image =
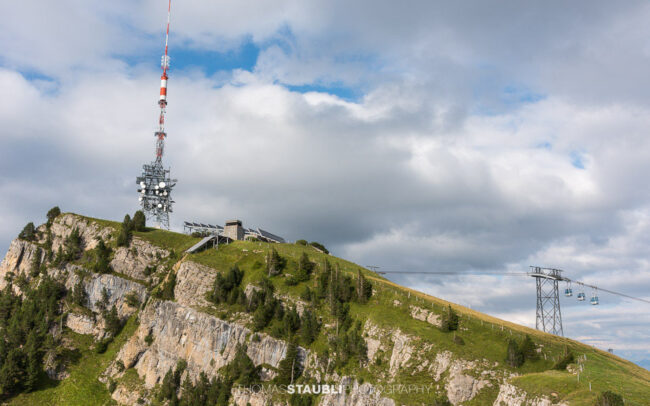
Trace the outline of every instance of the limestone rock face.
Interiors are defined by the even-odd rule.
[[[115,305],[120,318],[127,318],[138,309],[127,305],[125,297],[133,291],[138,298],[140,303],[144,303],[148,296],[146,288],[139,283],[124,279],[114,275],[106,274],[99,275],[95,274],[89,280],[84,283],[86,292],[88,297],[88,307],[92,310],[96,312],[100,311],[99,303],[102,299],[102,293],[105,288],[108,295],[108,301],[107,310]]]
[[[539,398],[527,399],[527,394],[522,390],[506,382],[500,385],[498,394],[493,406],[549,406],[553,405],[560,406],[568,406],[564,402],[556,404],[552,403],[551,400],[545,397]]]
[[[366,343],[368,360],[371,362],[375,362],[375,357],[379,351],[383,349],[382,344],[380,338],[382,334],[381,330],[374,324],[369,320],[365,323],[364,328],[365,333],[364,335],[364,339]]]
[[[111,240],[112,234],[117,231],[111,227],[102,227],[90,220],[74,214],[65,214],[56,218],[53,222],[50,229],[52,236],[52,251],[57,252],[59,247],[62,247],[65,240],[72,232],[76,228],[81,236],[83,249],[88,250],[95,248],[97,244],[96,237],[100,237],[105,241]]]
[[[473,370],[477,367],[475,362],[457,360],[453,362],[449,370],[449,378],[446,386],[448,399],[454,405],[458,405],[475,397],[478,392],[484,387],[488,385],[488,381],[477,379],[463,372],[466,370]]]
[[[183,305],[190,306],[206,306],[210,304],[205,298],[206,293],[212,289],[217,271],[202,265],[189,261],[183,261],[176,274],[176,283],[174,292],[174,296],[177,302]]]
[[[435,380],[438,381],[440,380],[442,374],[448,369],[451,364],[452,354],[450,351],[443,351],[443,352],[436,354],[435,362],[432,365],[431,370],[435,376]]]
[[[360,385],[349,377],[343,377],[340,382],[341,387],[348,387],[350,390],[336,390],[337,394],[326,394],[321,396],[319,406],[395,406],[394,400],[381,396],[374,386],[368,383],[364,383]]]
[[[412,317],[418,320],[424,321],[437,327],[441,327],[441,317],[438,315],[427,309],[425,309],[415,306],[410,306],[411,314]]]
[[[30,242],[18,239],[12,241],[4,259],[0,264],[0,289],[4,288],[7,284],[5,277],[12,272],[15,276],[22,275],[30,280],[29,272],[34,255],[39,255],[43,256],[44,252],[37,245]]]
[[[116,359],[123,361],[126,368],[135,367],[138,373],[144,380],[147,387],[151,388],[163,378],[165,373],[177,363],[181,358],[187,360],[187,374],[194,380],[200,372],[205,372],[209,377],[216,376],[217,370],[227,364],[234,358],[238,345],[246,343],[248,347],[247,354],[256,365],[264,363],[276,367],[286,355],[286,343],[265,335],[260,335],[260,341],[253,340],[249,329],[234,323],[230,323],[175,302],[154,300],[150,302],[140,315],[140,324],[136,332],[120,351]],[[147,335],[151,335],[155,339],[149,347],[144,340]],[[306,350],[300,349],[301,354],[306,357]]]
[[[83,334],[91,334],[96,335],[97,331],[95,320],[95,318],[88,315],[78,314],[74,313],[70,313],[67,317],[66,322],[66,326],[76,333]]]
[[[116,401],[120,404],[127,405],[137,405],[140,397],[140,392],[130,390],[122,385],[118,385],[114,392],[111,395],[112,399]]]
[[[153,266],[159,261],[168,257],[171,254],[166,250],[157,247],[134,236],[129,247],[119,247],[115,252],[114,257],[110,264],[115,272],[121,273],[130,277],[143,280],[148,278],[144,273],[146,266]]]
[[[410,345],[411,339],[408,335],[403,334],[398,328],[397,330],[393,332],[392,339],[394,344],[390,362],[389,375],[394,378],[398,372],[411,358],[413,350],[412,346]]]

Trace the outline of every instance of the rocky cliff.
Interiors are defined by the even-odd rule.
[[[167,373],[182,361],[187,363],[181,379],[195,382],[203,372],[208,378],[223,376],[224,367],[232,363],[239,348],[243,348],[248,358],[259,370],[261,384],[273,384],[289,351],[289,341],[298,341],[300,331],[288,336],[281,318],[264,328],[255,328],[254,318],[260,315],[246,312],[247,307],[261,290],[267,244],[244,243],[188,256],[178,256],[179,246],[167,246],[144,233],[134,235],[128,247],[115,247],[115,237],[121,225],[101,223],[71,213],[58,216],[50,227],[41,226],[35,241],[14,240],[0,266],[0,289],[11,283],[14,291],[21,294],[18,278],[24,286],[37,286],[42,275],[46,274],[63,284],[69,293],[61,304],[65,312],[65,330],[92,337],[96,344],[107,338],[105,312],[114,306],[120,320],[134,319],[134,327],[116,341],[115,355],[103,365],[97,377],[119,404],[152,403]],[[313,341],[296,347],[296,362],[300,365],[300,384],[326,384],[346,388],[342,391],[311,397],[313,404],[351,406],[429,404],[442,399],[453,405],[535,406],[568,405],[568,393],[528,393],[513,382],[523,374],[503,363],[507,340],[523,338],[522,330],[468,313],[461,313],[460,327],[454,334],[440,331],[446,305],[431,298],[421,297],[384,282],[365,270],[368,279],[373,278],[373,293],[369,302],[354,303],[346,309],[352,316],[352,323],[342,326],[330,310],[327,293],[315,276],[298,286],[287,280],[296,272],[302,248],[291,244],[275,245],[287,261],[285,273],[272,278],[275,288],[273,296],[289,309],[295,306],[302,319],[307,310],[316,316],[321,329]],[[83,251],[93,250],[100,238],[113,248],[110,260],[111,272],[103,274],[91,272],[87,256],[56,266],[45,256],[47,243],[55,253],[75,228],[81,237]],[[242,298],[215,304],[207,299],[218,272],[225,273],[235,262],[243,271]],[[286,394],[252,392],[233,387],[229,403],[239,405],[295,404]],[[528,368],[534,373],[545,374],[564,346],[573,344],[535,336],[540,341],[538,351],[544,357]],[[310,250],[317,272],[322,272],[325,260],[336,262],[336,278],[340,270],[352,280],[358,273],[359,266]],[[362,348],[362,353],[348,359],[340,357],[344,346]],[[44,264],[45,271],[38,275],[30,271],[35,257]],[[83,300],[72,303],[72,291],[80,286],[83,291]],[[354,320],[360,321],[359,337],[363,345],[355,344]],[[164,285],[175,281],[168,297],[163,297]],[[68,379],[63,371],[56,371],[57,379]]]

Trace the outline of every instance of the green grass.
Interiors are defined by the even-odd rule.
[[[82,335],[69,331],[65,334],[73,340],[75,347],[79,349],[80,360],[76,363],[68,366],[69,377],[59,382],[44,380],[42,388],[29,393],[19,395],[8,401],[8,405],[84,405],[111,405],[115,403],[111,398],[105,384],[98,381],[98,377],[108,366],[127,339],[133,334],[137,327],[134,315],[128,321],[120,333],[108,347],[107,351],[102,354],[97,354],[90,347],[93,343],[92,337],[88,335]]]
[[[299,258],[305,252],[317,265],[316,272],[323,267],[325,260],[329,261],[336,270],[354,277],[359,270],[373,283],[375,294],[367,305],[351,304],[351,316],[365,323],[369,319],[388,333],[398,328],[403,332],[414,337],[411,343],[417,356],[432,361],[436,353],[449,349],[455,357],[467,360],[486,360],[491,366],[487,368],[520,374],[510,381],[533,396],[546,396],[578,406],[590,406],[601,391],[611,390],[624,396],[628,405],[648,405],[646,399],[650,398],[650,372],[618,357],[572,340],[552,335],[492,317],[393,283],[354,263],[319,252],[311,247],[292,244],[274,244],[246,241],[238,241],[231,244],[189,255],[184,258],[210,267],[223,273],[236,264],[245,272],[242,286],[258,282],[265,274],[265,255],[274,247],[288,262],[282,275],[271,278],[278,294],[298,298],[306,285],[314,287],[314,279],[290,287],[285,282],[285,275],[296,272]],[[455,333],[464,339],[465,346],[453,343],[453,333],[446,333],[425,322],[410,317],[410,306],[417,306],[441,314],[450,304],[460,316],[460,330]],[[521,341],[527,333],[536,343],[544,345],[541,358],[534,362],[527,361],[522,367],[515,369],[506,366],[504,362],[508,339]],[[162,230],[152,229],[133,235],[179,254],[200,240],[186,235]],[[366,382],[385,385],[381,378],[387,369],[391,352],[390,340],[385,338],[386,349],[380,366],[373,364],[363,368],[349,363],[341,372],[363,378]],[[561,355],[566,346],[576,355],[588,355],[580,381],[568,372],[550,370],[555,359]],[[408,371],[397,376],[397,382],[404,384],[432,384],[431,374],[423,373],[412,375]],[[484,388],[468,405],[492,404],[497,395],[498,387],[496,381],[492,387]],[[426,396],[415,394],[395,394],[390,396],[402,404],[426,403]],[[309,349],[321,355],[329,347],[326,337],[327,331],[323,331]],[[222,304],[202,311],[219,316],[238,308]],[[325,305],[321,303],[315,312],[326,324],[334,322]],[[84,365],[97,364],[99,355],[84,351]],[[108,398],[107,391],[97,389],[98,402]],[[44,389],[45,393],[67,387],[65,381],[54,388]],[[135,383],[133,372],[128,371],[127,379]],[[425,353],[425,345],[434,345],[429,353]],[[445,389],[440,385],[437,391],[441,392]],[[394,306],[396,299],[402,305]],[[589,381],[593,391],[589,391]]]
[[[147,230],[143,232],[133,232],[133,235],[151,243],[164,249],[173,250],[178,254],[182,253],[200,240],[200,238],[196,238],[185,234],[173,232],[165,230],[152,228],[147,228]]]
[[[418,354],[426,343],[434,343],[434,353],[449,349],[458,359],[485,359],[491,363],[498,362],[497,368],[522,375],[512,380],[513,384],[525,390],[532,396],[556,396],[551,399],[571,401],[572,405],[591,405],[600,391],[609,390],[625,395],[629,405],[641,405],[650,395],[650,373],[622,359],[566,338],[559,337],[501,320],[395,284],[364,269],[363,273],[373,281],[376,292],[369,305],[352,304],[351,311],[353,317],[364,322],[369,319],[389,332],[397,328],[405,333],[420,338],[411,343]],[[310,247],[291,244],[271,244],[256,242],[236,242],[229,245],[191,255],[188,259],[224,272],[236,263],[245,273],[243,285],[256,282],[265,274],[264,259],[267,252],[273,247],[287,260],[287,266],[283,273],[290,274],[296,270],[299,257],[305,251],[320,269],[326,258],[334,266],[338,265],[341,272],[355,275],[360,266],[332,256],[320,253]],[[460,316],[460,330],[455,333],[464,339],[465,345],[458,345],[453,342],[453,333],[445,333],[427,323],[410,317],[410,306],[417,306],[441,314],[450,304]],[[513,339],[520,341],[528,334],[535,342],[544,345],[540,360],[529,361],[519,368],[508,368],[504,362],[508,340]],[[581,383],[577,383],[577,377],[565,371],[550,370],[555,358],[559,357],[567,346],[577,355],[586,354],[588,358]],[[390,355],[390,347],[381,366],[371,365],[363,369],[348,365],[345,372],[377,384],[386,384],[377,378],[387,367]],[[297,297],[304,288],[305,282],[295,286],[286,286],[281,276],[271,278],[279,294]],[[498,386],[484,388],[468,405],[491,404],[497,396]],[[400,383],[416,383],[425,384],[432,380],[427,374],[405,375],[398,376]],[[423,402],[422,394],[399,394],[391,397],[404,404]],[[327,349],[327,343],[322,333],[310,349],[319,353]],[[326,322],[331,322],[328,312],[319,308],[318,313]],[[588,381],[592,381],[592,393],[588,388]],[[401,302],[401,306],[394,306],[394,300]],[[313,285],[313,279],[306,284]]]

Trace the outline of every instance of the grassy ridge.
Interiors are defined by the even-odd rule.
[[[499,319],[393,283],[354,263],[321,253],[310,247],[291,244],[269,244],[258,242],[236,242],[215,250],[207,250],[197,254],[189,255],[188,259],[224,272],[234,264],[246,271],[244,284],[254,282],[264,275],[264,256],[273,247],[288,260],[285,273],[292,273],[297,267],[298,258],[306,251],[319,268],[326,258],[343,272],[353,275],[360,269],[374,284],[376,293],[369,305],[352,304],[352,312],[355,318],[364,321],[369,319],[379,326],[389,330],[399,329],[407,334],[419,337],[416,347],[433,342],[437,351],[450,350],[456,357],[469,360],[478,359],[500,364],[496,368],[523,375],[513,379],[512,383],[534,396],[547,396],[554,400],[565,400],[577,405],[591,405],[600,391],[609,390],[625,395],[627,405],[647,405],[650,397],[650,372],[614,355],[566,338],[556,336]],[[452,306],[461,316],[461,329],[458,333],[466,343],[461,346],[454,343],[452,334],[443,332],[427,323],[413,319],[410,315],[410,306],[417,306],[440,314],[448,304]],[[542,356],[538,361],[525,363],[522,367],[514,369],[504,365],[507,343],[510,338],[521,340],[528,333],[535,342],[543,346]],[[565,371],[556,371],[550,369],[567,346],[575,355],[586,355],[587,359],[579,383],[577,376]],[[370,365],[364,369],[354,368],[343,372],[351,374],[373,383],[386,384],[376,379],[386,366]],[[287,287],[279,276],[273,279],[279,293],[296,297],[304,288],[304,284]],[[487,404],[495,400],[498,390],[486,388],[469,404]],[[398,381],[405,383],[427,383],[431,381],[430,375],[413,376],[398,376]],[[406,404],[422,401],[421,396],[399,394],[391,397]],[[322,340],[316,340],[311,349],[318,352],[328,345]],[[318,312],[327,320],[328,312]],[[589,381],[593,390],[589,392]],[[313,286],[313,280],[306,283]]]
[[[468,360],[485,360],[500,370],[520,374],[510,382],[534,396],[547,396],[554,400],[568,401],[571,405],[591,406],[599,393],[604,390],[611,390],[624,396],[627,405],[648,405],[650,397],[650,372],[616,356],[569,339],[559,337],[495,318],[396,284],[354,263],[322,253],[309,246],[239,241],[184,257],[222,272],[237,264],[245,273],[243,285],[259,281],[265,274],[265,255],[274,247],[288,262],[283,274],[291,274],[297,270],[298,259],[305,252],[321,269],[326,259],[342,272],[354,276],[360,270],[374,284],[375,294],[368,305],[351,304],[352,317],[364,322],[369,320],[387,331],[399,330],[416,338],[412,343],[416,355],[428,344],[433,345],[436,352],[450,350],[456,357]],[[10,404],[107,404],[112,402],[105,387],[97,381],[97,377],[134,329],[134,325],[127,324],[123,331],[105,354],[98,355],[88,349],[87,337],[72,335],[82,350],[82,361],[69,369],[72,376],[55,386],[17,397]],[[455,344],[451,333],[445,333],[425,322],[413,319],[410,315],[410,306],[417,306],[440,314],[449,304],[459,313],[461,329],[456,333],[463,338],[465,345]],[[512,338],[522,340],[525,334],[530,335],[535,342],[542,345],[542,356],[539,361],[525,363],[521,368],[513,369],[504,365],[507,341]],[[154,229],[134,235],[161,247],[181,253],[199,240],[183,234]],[[362,368],[349,364],[340,374],[352,375],[375,384],[387,384],[384,377],[392,343],[386,342],[387,348],[383,365],[370,364]],[[549,370],[566,346],[577,355],[587,355],[580,378],[565,371]],[[297,298],[306,286],[314,287],[314,279],[294,286],[286,285],[282,276],[271,278],[278,293]],[[429,373],[412,374],[410,370],[395,377],[395,382],[427,384],[434,383]],[[468,405],[493,404],[499,389],[493,386],[482,389]],[[426,403],[428,399],[421,394],[395,394],[390,396],[402,404]],[[329,345],[322,333],[310,347],[311,352],[322,353]],[[332,318],[323,305],[315,311],[327,324]],[[217,306],[205,310],[213,314],[226,314],[226,308]],[[119,227],[119,223],[90,219],[103,226]]]

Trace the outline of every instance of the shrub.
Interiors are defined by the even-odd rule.
[[[564,352],[563,354],[553,366],[553,369],[560,370],[565,370],[569,364],[571,364],[574,360],[574,356],[572,352],[567,347],[564,348]]]
[[[320,243],[313,241],[315,242],[311,242],[308,244],[318,249],[326,254],[329,254],[329,252],[325,247],[325,246]]]
[[[306,240],[302,239],[301,239],[294,242],[298,245],[302,245],[304,246],[308,245],[308,242]]]
[[[234,305],[238,300],[240,296],[244,296],[244,294],[240,287],[244,274],[236,264],[227,272],[225,278],[221,273],[217,273],[212,289],[207,296],[209,300],[217,304],[226,302]]]
[[[116,389],[117,388],[117,384],[113,379],[109,379],[109,383],[108,388],[109,393],[113,393]]]
[[[149,346],[153,343],[154,339],[150,332],[145,338],[144,340],[147,345]]]
[[[136,308],[140,306],[140,300],[137,293],[134,291],[132,291],[126,295],[125,298],[126,303],[131,307]]]
[[[600,394],[595,403],[594,406],[624,406],[623,398],[619,395],[613,392],[609,391],[605,391]]]
[[[174,290],[176,282],[176,276],[173,270],[171,270],[166,282],[163,284],[162,288],[158,290],[155,294],[157,298],[165,300],[174,300]]]
[[[102,354],[107,350],[108,346],[112,340],[111,338],[109,338],[98,341],[95,346],[95,352],[99,354]]]
[[[524,356],[525,360],[533,361],[538,359],[539,357],[534,343],[529,335],[526,335],[521,345],[520,349]]]

